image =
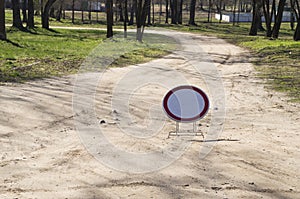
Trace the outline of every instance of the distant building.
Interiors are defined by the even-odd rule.
[[[238,22],[251,22],[252,20],[252,13],[239,13],[241,14],[236,13],[235,16],[235,21]],[[222,21],[229,22],[233,22],[234,14],[232,13],[225,13],[227,14],[222,14]],[[289,11],[284,11],[283,14],[282,22],[290,22],[291,18],[291,12]],[[215,18],[219,20],[220,20],[220,14],[215,14]],[[264,16],[262,16],[262,20],[263,22],[265,21]],[[294,20],[296,21],[296,17]],[[273,20],[274,22],[274,17]]]

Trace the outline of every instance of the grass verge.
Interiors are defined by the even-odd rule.
[[[58,76],[70,74],[77,72],[81,64],[94,48],[104,43],[106,32],[97,30],[74,30],[58,29],[49,31],[40,28],[36,28],[30,32],[23,32],[13,29],[8,30],[8,41],[0,41],[1,48],[0,51],[0,82],[21,82],[37,78],[42,78],[52,76]],[[122,67],[131,64],[143,63],[168,54],[175,46],[175,41],[167,37],[159,38],[154,35],[147,35],[144,43],[137,42],[132,39],[117,39],[112,41],[108,41],[109,48],[104,49],[106,54],[101,56],[115,59],[110,67]],[[119,51],[120,47],[127,50],[125,52],[114,58],[114,52]],[[149,38],[149,42],[146,40]],[[117,53],[122,53],[121,51]]]
[[[226,40],[236,45],[246,48],[254,55],[253,62],[257,71],[261,72],[259,76],[267,80],[267,83],[276,90],[286,92],[291,97],[291,101],[300,102],[300,42],[292,41],[293,33],[294,33],[289,27],[289,23],[283,23],[281,29],[279,39],[271,40],[265,37],[263,32],[259,32],[258,36],[248,36],[250,23],[241,23],[236,26],[232,26],[232,24],[226,23],[200,23],[196,26],[177,26],[160,25],[160,26],[177,30],[204,34],[205,35],[212,35]]]

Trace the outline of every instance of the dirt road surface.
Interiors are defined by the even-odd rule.
[[[44,79],[25,83],[4,85],[0,87],[0,198],[256,198],[300,198],[300,105],[289,102],[283,94],[267,89],[263,81],[257,78],[257,74],[249,61],[249,53],[220,39],[187,33],[172,32],[167,34],[177,39],[181,46],[180,50],[161,59],[144,64],[122,68],[114,68],[105,71],[97,88],[96,105],[97,120],[102,121],[99,127],[110,142],[122,149],[133,152],[147,152],[160,149],[176,138],[168,138],[168,133],[174,129],[174,123],[161,115],[158,106],[168,89],[162,85],[145,84],[137,88],[136,95],[131,96],[129,104],[133,123],[127,126],[147,123],[148,113],[153,104],[154,113],[166,120],[162,129],[150,138],[135,138],[119,130],[120,123],[127,118],[122,117],[122,111],[112,108],[114,93],[126,75],[143,67],[153,69],[153,75],[165,80],[177,79],[169,71],[179,73],[189,83],[201,87],[211,96],[211,92],[205,80],[205,74],[200,74],[183,58],[179,56],[181,52],[193,51],[191,47],[197,45],[212,62],[220,74],[224,90],[225,107],[218,107],[212,103],[210,113],[202,122],[198,129],[204,133],[205,139],[196,136],[189,140],[190,144],[182,155],[167,167],[151,172],[132,173],[119,171],[115,168],[105,166],[87,151],[75,126],[72,100],[76,76]],[[211,122],[211,112],[222,108],[226,110],[225,120],[217,124]],[[222,125],[223,129],[216,139],[209,139],[208,130],[215,125]],[[206,143],[211,143],[214,148],[203,158],[199,158],[199,152]],[[137,76],[141,79],[150,79],[148,71]],[[132,79],[126,83],[133,83],[140,79]],[[174,81],[170,87],[179,82]],[[186,124],[184,128],[190,128]]]

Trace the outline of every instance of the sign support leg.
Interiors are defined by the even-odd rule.
[[[178,135],[179,131],[179,122],[176,122],[176,137]]]
[[[197,137],[197,129],[196,122],[193,122],[193,134],[194,132]]]

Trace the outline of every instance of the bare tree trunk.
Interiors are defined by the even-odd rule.
[[[75,15],[75,0],[72,0],[72,22],[74,25],[75,19],[74,21]]]
[[[6,36],[5,21],[5,0],[0,0],[0,40],[6,40]]]
[[[124,0],[124,18],[126,19],[124,19],[126,22],[127,24],[129,21],[129,19],[128,6],[129,8],[128,4],[128,0]],[[125,5],[126,3],[126,7],[125,9]]]
[[[153,26],[155,22],[155,7],[154,0],[152,0],[152,22]]]
[[[237,24],[239,24],[240,20],[241,6],[241,1],[239,0],[238,3],[238,13],[237,20]]]
[[[31,29],[32,28],[34,28],[34,4],[33,0],[28,0],[28,14],[27,27]]]
[[[147,7],[147,15],[148,19],[147,17],[148,21],[147,24],[148,26],[151,25],[151,0],[149,0],[150,2],[149,3],[149,7]]]
[[[81,22],[84,23],[84,9],[82,5],[81,8]]]
[[[203,0],[200,0],[199,2],[200,6],[200,10],[203,11],[204,11],[203,4]]]
[[[236,8],[237,0],[234,0],[233,3],[233,27],[235,25],[236,21]]]
[[[132,25],[133,25],[134,21],[134,9],[135,11],[134,6],[132,2],[130,6],[129,4],[130,10],[130,16],[128,24],[129,26]]]
[[[22,20],[23,22],[27,22],[27,9],[26,11],[27,5],[27,0],[23,0],[22,5],[22,13],[23,19]]]
[[[119,21],[122,22],[124,22],[124,18],[123,11],[122,3],[123,2],[119,1],[119,9],[120,17]]]
[[[195,12],[196,4],[196,0],[191,0],[190,5],[190,14],[189,21],[189,25],[196,25],[195,20]]]
[[[171,9],[171,24],[177,24],[178,22],[178,3],[177,1],[179,0],[171,0],[171,5],[170,3]]]
[[[115,5],[116,5],[114,10],[115,14],[115,20],[117,23],[118,19],[119,11],[119,6],[118,8],[119,2],[121,0],[115,0]]]
[[[142,7],[143,0],[137,0],[137,6],[135,11],[136,15],[136,23],[137,27],[136,40],[138,41],[142,41],[142,25],[143,27],[142,19],[143,21],[142,17],[143,5]]]
[[[250,30],[249,35],[254,36],[258,35],[257,34],[259,22],[259,16],[260,18],[259,9],[260,9],[258,4],[256,0],[252,0],[253,14],[251,26]]]
[[[20,12],[20,9],[19,0],[12,0],[13,14],[13,26],[21,30],[25,29],[24,28],[21,20]]]
[[[165,3],[166,9],[166,14],[165,23],[168,24],[169,22],[169,0],[166,0],[166,5]]]
[[[295,1],[294,0],[290,0],[291,7],[290,16],[290,24],[291,30],[294,30],[295,19],[294,21],[295,16],[294,12],[295,6]]]
[[[294,41],[300,41],[300,21],[298,18],[297,24],[294,35],[293,37]]]
[[[128,1],[126,0],[124,0],[124,13],[125,17],[124,24],[124,38],[127,38],[127,28],[128,14]]]
[[[89,9],[88,16],[90,25],[92,22],[91,8],[92,5],[90,4],[93,2],[89,2]]]
[[[209,0],[208,3],[209,8],[208,9],[208,15],[207,22],[210,22],[211,15],[212,5],[211,0]]]
[[[99,18],[99,0],[97,0],[97,4],[96,15],[96,21],[98,24]]]
[[[137,4],[137,0],[132,0],[131,7],[130,5],[131,9],[130,14],[130,19],[128,25],[133,25],[134,23],[134,17],[136,17]]]
[[[276,4],[275,0],[273,0],[272,5],[271,9],[270,7],[270,3],[269,0],[264,0],[263,3],[263,9],[265,21],[267,30],[266,35],[267,37],[271,37],[272,35],[272,20],[274,13],[274,9],[276,5]]]
[[[275,22],[272,33],[273,38],[278,38],[279,34],[279,32],[282,20],[283,13],[286,0],[280,0],[279,3],[278,7],[278,11],[277,13]]]
[[[59,6],[59,7],[56,13],[56,19],[57,21],[61,21],[62,12],[63,6],[63,0],[61,0]]]
[[[48,0],[44,8],[42,18],[42,28],[49,29],[49,12],[51,7],[54,3],[57,0]]]
[[[148,14],[148,8],[150,5],[150,0],[138,0],[138,4],[136,12],[137,14],[137,21],[136,19],[137,27],[137,33],[136,37],[137,41],[142,42],[144,29],[145,27],[146,19]]]
[[[40,6],[41,18],[43,15],[44,1],[42,0],[40,0]]]
[[[107,33],[106,37],[109,38],[113,36],[113,0],[106,0],[106,10],[107,26]]]
[[[179,9],[178,15],[178,19],[176,20],[178,20],[178,24],[182,24],[182,16],[183,4],[183,0],[180,0]]]
[[[297,0],[295,0],[294,12],[297,19],[297,24],[293,38],[296,41],[300,41],[300,8],[299,1]]]
[[[161,23],[162,9],[162,0],[159,0],[159,25]]]
[[[222,20],[222,14],[221,16],[222,12],[221,10],[222,4],[222,0],[219,0],[219,1],[215,3],[216,8],[217,12],[220,16],[219,21],[220,24]]]

